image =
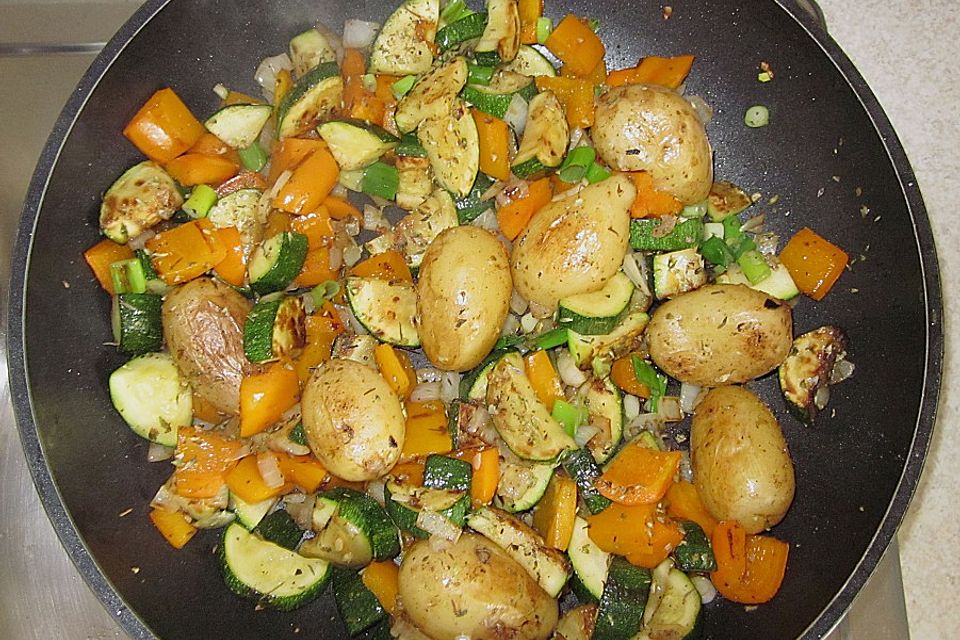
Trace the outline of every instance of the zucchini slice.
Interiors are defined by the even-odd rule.
[[[101,205],[99,221],[101,230],[105,236],[117,243],[123,244],[164,220],[168,220],[182,205],[184,200],[173,178],[159,165],[151,161],[143,161],[126,170],[105,192]]]
[[[456,46],[468,41],[479,38],[487,27],[487,14],[482,12],[471,14],[445,26],[438,31],[436,37],[436,44],[440,52],[443,53]]]
[[[248,147],[258,139],[264,126],[273,113],[273,109],[270,105],[260,104],[234,104],[222,108],[209,117],[204,123],[205,128],[229,146],[235,149],[242,149]]]
[[[694,247],[676,251],[654,255],[653,260],[654,294],[658,300],[664,300],[701,287],[707,282],[707,273],[703,258]]]
[[[336,51],[324,34],[314,28],[299,34],[290,40],[289,47],[289,55],[293,64],[293,69],[296,77],[300,78],[321,63],[336,61]]]
[[[162,296],[148,293],[125,293],[114,296],[112,306],[112,317],[114,336],[120,350],[132,355],[139,355],[150,352],[161,351],[163,344],[162,321],[161,316]]]
[[[598,291],[563,298],[559,302],[558,325],[566,327],[581,334],[592,335],[606,334],[613,330],[620,316],[629,305],[635,288],[631,280],[622,272],[618,272]]]
[[[296,350],[303,348],[306,342],[306,314],[302,298],[298,296],[283,297],[276,299],[261,299],[250,312],[244,325],[243,340],[245,355],[250,362],[261,363],[278,360],[283,357],[292,355]]]
[[[399,178],[395,202],[397,206],[408,211],[416,209],[426,200],[433,190],[432,170],[424,149],[422,157],[398,155],[395,164]]]
[[[756,290],[786,301],[797,297],[800,293],[789,272],[783,264],[777,261],[775,266],[771,267],[771,273],[765,278],[755,284],[749,280],[737,264],[728,265],[727,270],[716,278],[717,284],[742,284]]]
[[[458,198],[466,196],[471,190],[479,170],[479,137],[475,121],[469,109],[463,101],[456,99],[449,103],[449,110],[442,116],[426,120],[421,123],[418,130],[418,138],[425,149],[438,183]]]
[[[531,383],[525,374],[522,358],[518,353],[508,353],[501,358],[488,375],[486,401],[497,408],[492,417],[497,432],[513,453],[522,459],[545,462],[553,462],[565,451],[578,448],[576,442],[550,414],[545,405],[539,401]]]
[[[553,548],[547,547],[538,533],[516,518],[500,510],[489,507],[483,507],[470,514],[467,518],[467,525],[502,548],[511,558],[524,567],[533,579],[552,597],[557,597],[570,576],[570,565],[563,553]]]
[[[265,540],[290,550],[296,549],[305,533],[285,510],[281,509],[268,514],[259,522],[254,531],[258,535]]]
[[[560,165],[565,154],[569,137],[569,128],[561,103],[551,91],[544,91],[536,95],[530,102],[526,125],[517,154],[513,161],[512,170],[518,177],[527,178],[542,172],[546,168],[552,168]]]
[[[751,206],[753,202],[745,192],[736,185],[729,182],[720,181],[713,184],[709,193],[707,201],[707,211],[711,220],[715,222],[720,222],[728,217],[737,215]]]
[[[543,75],[553,77],[557,75],[556,69],[546,56],[545,56],[537,49],[528,45],[521,45],[518,50],[517,54],[513,61],[503,67],[504,70],[510,71],[524,75],[534,77]]]
[[[438,187],[416,210],[399,220],[393,229],[396,245],[404,256],[408,265],[412,268],[419,267],[428,248],[435,238],[445,230],[457,226],[458,221],[454,202],[449,192]]]
[[[599,465],[605,463],[619,446],[622,439],[623,429],[623,412],[622,395],[618,387],[608,378],[596,380],[587,388],[584,398],[585,404],[589,411],[591,423],[601,427],[601,432],[589,440],[586,445]]]
[[[400,529],[420,538],[427,538],[431,535],[416,525],[420,511],[425,510],[441,515],[457,527],[462,527],[471,505],[470,493],[463,491],[456,491],[413,486],[390,477],[385,485],[385,507],[387,512]]]
[[[374,73],[401,76],[422,74],[430,70],[433,62],[433,48],[438,26],[440,10],[440,0],[405,0],[385,22],[373,45],[369,63],[369,73]]]
[[[248,531],[239,523],[233,523],[225,528],[219,549],[220,566],[225,582],[229,589],[238,595],[256,600],[261,604],[283,611],[289,611],[304,605],[318,597],[325,587],[330,575],[330,565],[322,559],[307,558],[266,540]]]
[[[110,396],[114,406],[136,435],[169,448],[176,446],[178,429],[192,424],[192,395],[189,385],[183,380],[172,357],[165,353],[148,353],[131,360],[113,372],[109,379]]]
[[[272,511],[278,502],[278,498],[271,498],[255,503],[248,503],[231,492],[229,499],[229,506],[236,516],[236,520],[247,529],[253,531],[264,517]]]
[[[500,479],[498,483],[496,492],[497,502],[504,510],[510,513],[517,513],[531,509],[542,499],[554,474],[554,464],[518,463],[502,461],[500,465]]]
[[[265,212],[262,216],[259,203],[263,193],[257,189],[249,188],[235,191],[220,198],[207,214],[207,219],[217,228],[233,227],[237,228],[240,234],[244,257],[247,261],[257,246],[262,240],[264,223],[266,222]]]
[[[395,524],[381,506],[369,495],[347,488],[339,487],[318,495],[313,517],[314,528],[318,530],[317,535],[301,545],[300,551],[303,555],[321,558],[338,566],[355,568],[365,566],[371,562],[389,559],[397,555],[400,550],[399,534]]]
[[[403,347],[418,347],[420,343],[417,326],[417,294],[413,285],[405,282],[391,282],[373,277],[354,277],[347,278],[346,285],[347,297],[351,308],[358,321],[378,340]]]
[[[630,245],[632,249],[639,251],[675,251],[698,246],[703,238],[704,224],[702,220],[698,218],[678,221],[672,230],[664,235],[656,235],[655,230],[664,222],[660,219],[654,218],[631,220],[630,233]]]
[[[285,289],[296,278],[303,266],[307,251],[307,238],[303,234],[287,232],[282,232],[260,244],[251,256],[248,269],[250,288],[259,295],[264,295]]]
[[[279,139],[300,135],[310,130],[340,106],[343,90],[343,82],[337,62],[325,62],[316,66],[298,80],[277,106],[277,134]]]
[[[628,352],[637,340],[641,337],[649,321],[649,317],[645,312],[631,311],[622,318],[612,332],[604,335],[583,335],[573,331],[568,331],[568,347],[578,367],[584,369],[591,366],[595,357],[610,361]]]
[[[593,636],[593,640],[629,640],[642,629],[643,616],[651,584],[651,574],[649,570],[632,565],[623,557],[615,556],[611,561],[599,606],[596,625]]]
[[[375,348],[379,344],[376,338],[370,335],[362,334],[353,335],[347,334],[343,334],[337,338],[334,342],[332,353],[332,357],[351,360],[372,368],[376,369],[377,367],[374,354]]]
[[[587,448],[582,448],[571,452],[566,455],[562,463],[564,468],[577,484],[579,496],[583,499],[588,509],[592,514],[596,514],[608,507],[612,503],[609,499],[599,493],[594,483],[601,476],[602,472],[591,450]]]
[[[455,204],[458,220],[460,224],[467,224],[494,207],[495,200],[491,198],[483,199],[490,187],[494,184],[494,180],[482,172],[478,172],[477,176],[469,193],[465,196],[456,200]]]
[[[438,454],[431,454],[426,459],[424,466],[423,485],[429,488],[469,492],[471,488],[473,467],[469,462]]]
[[[710,539],[706,535],[702,528],[697,523],[687,520],[681,520],[680,524],[685,536],[680,544],[674,549],[673,554],[678,568],[683,571],[703,573],[715,571],[717,566]]]
[[[402,133],[414,131],[424,120],[442,117],[447,114],[450,108],[448,103],[456,97],[466,83],[468,71],[466,59],[458,55],[418,79],[409,92],[398,102],[394,118],[398,129]]]
[[[396,146],[398,139],[380,127],[357,120],[339,120],[325,123],[318,128],[318,133],[327,144],[342,171],[348,171],[361,169],[378,160],[382,155]]]
[[[587,604],[578,606],[567,611],[560,619],[554,632],[553,638],[559,640],[591,640],[596,621],[597,611],[597,606],[593,604]]]
[[[654,584],[652,588],[658,592],[659,600],[652,615],[640,634],[636,636],[636,640],[654,640],[660,638],[675,638],[679,640],[695,636],[701,610],[701,596],[690,579],[683,571],[673,568],[661,575],[659,568],[654,574]]]
[[[508,71],[500,71],[491,80],[490,84],[485,86],[477,85],[467,85],[461,93],[462,98],[481,111],[498,118],[503,119],[508,111],[515,94],[519,94],[523,98],[529,102],[537,93],[536,86],[532,78],[516,73]]]
[[[598,547],[588,535],[588,523],[578,515],[575,520],[573,531],[567,552],[576,577],[591,602],[599,602],[603,593],[612,556]]]
[[[846,334],[839,326],[827,325],[797,337],[794,341],[789,354],[779,368],[778,373],[781,390],[789,408],[801,421],[809,424],[826,405],[829,395],[829,385],[835,382],[836,374],[842,370],[838,367],[843,361],[846,376],[852,371],[852,365],[845,362],[848,340]]]
[[[460,389],[460,397],[472,401],[484,403],[486,398],[488,376],[490,372],[499,360],[510,351],[502,350],[497,350],[488,355],[476,368],[465,374],[461,380]]]
[[[496,66],[503,63],[508,63],[515,59],[520,45],[520,21],[517,0],[487,0],[487,24],[475,48],[474,54],[477,64],[484,66]]]
[[[359,572],[334,567],[333,574],[333,586],[334,598],[341,618],[351,637],[355,637],[387,619],[389,614],[373,592],[369,590],[363,582]]]

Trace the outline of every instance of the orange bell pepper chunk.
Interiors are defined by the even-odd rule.
[[[239,165],[240,161],[239,156],[236,151],[229,146],[214,134],[206,132],[186,152],[190,154],[215,155],[222,156]]]
[[[785,573],[789,552],[789,545],[770,536],[747,535],[742,525],[733,521],[719,522],[713,532],[711,541],[718,569],[709,576],[717,589],[725,598],[738,603],[751,605],[765,603],[772,599],[780,589]]]
[[[190,522],[189,518],[182,513],[160,509],[152,509],[149,516],[154,525],[172,547],[182,549],[199,530]]]
[[[677,89],[684,81],[689,73],[695,58],[691,55],[683,55],[669,58],[650,56],[642,59],[637,66],[613,71],[608,74],[606,82],[608,86],[616,87],[628,84],[652,84]]]
[[[168,162],[188,150],[205,132],[203,125],[197,120],[175,92],[168,87],[154,93],[136,113],[123,130],[123,134],[147,157],[162,164]]]
[[[389,344],[384,343],[377,346],[374,351],[374,357],[381,375],[385,378],[392,389],[401,399],[406,398],[416,384],[416,375],[408,356],[403,352]]]
[[[226,257],[217,264],[214,268],[215,273],[225,282],[238,287],[243,285],[246,272],[246,265],[241,237],[237,227],[226,227],[215,230],[218,240],[223,246],[226,252]]]
[[[575,523],[577,508],[577,489],[575,481],[568,476],[556,472],[551,479],[544,495],[538,503],[533,513],[533,527],[544,539],[546,545],[565,552],[569,545]]]
[[[352,217],[361,223],[363,218],[362,213],[347,200],[334,196],[329,196],[323,203],[332,219],[340,221]]]
[[[256,503],[289,492],[289,487],[285,484],[278,487],[270,487],[264,481],[260,473],[256,455],[250,455],[243,458],[226,477],[227,484],[231,492],[247,503]]]
[[[667,512],[673,519],[693,521],[698,524],[709,537],[712,533],[718,522],[704,507],[694,484],[686,481],[682,481],[672,484],[664,498],[667,505]]]
[[[417,486],[423,486],[424,470],[425,466],[423,461],[416,459],[396,464],[389,473],[405,484],[408,483]]]
[[[610,500],[624,505],[655,504],[663,498],[673,481],[673,477],[678,471],[681,455],[679,451],[659,451],[647,448],[635,441],[626,445],[606,467],[603,473],[595,483],[598,491]]]
[[[295,287],[312,287],[328,281],[335,280],[339,277],[339,270],[330,269],[330,249],[327,247],[317,247],[319,248],[309,250],[306,255],[305,260],[300,272],[294,282]]]
[[[678,214],[683,208],[683,204],[670,194],[657,190],[654,186],[652,177],[645,171],[630,172],[629,175],[636,188],[636,194],[635,199],[631,206],[630,212],[631,218],[659,217]]]
[[[524,366],[526,375],[530,382],[538,399],[546,406],[548,411],[552,411],[556,400],[563,398],[562,384],[558,374],[547,352],[542,349],[528,353],[524,358]]]
[[[129,246],[119,244],[109,239],[104,239],[91,247],[84,252],[84,258],[102,288],[112,295],[117,292],[114,291],[110,267],[115,262],[134,258],[134,252]]]
[[[650,397],[650,391],[647,386],[637,380],[636,374],[633,367],[632,357],[637,354],[629,354],[614,361],[611,370],[610,378],[623,392],[645,399]]]
[[[263,238],[270,238],[283,232],[291,230],[291,226],[293,215],[277,210],[273,210],[268,214],[266,223],[264,227],[263,234]]]
[[[594,84],[588,80],[581,79],[577,77],[564,77],[536,76],[535,81],[538,89],[542,91],[548,90],[553,92],[563,107],[568,123],[571,127],[587,128],[593,125],[595,118],[594,91]]]
[[[316,211],[291,219],[289,230],[307,236],[308,248],[312,250],[329,246],[333,241],[335,234],[329,213],[324,205],[320,205]]]
[[[473,470],[471,486],[471,496],[473,505],[489,504],[495,496],[500,477],[499,466],[499,453],[496,447],[486,447],[482,448],[473,448],[453,451],[447,455],[471,463]]]
[[[281,69],[276,76],[273,92],[274,101],[273,99],[273,105],[279,105],[283,99],[293,87],[294,84],[291,72],[287,69]]]
[[[514,199],[505,205],[497,208],[496,214],[501,232],[511,241],[516,239],[527,226],[531,218],[552,199],[553,193],[549,178],[542,178],[528,184],[528,193],[523,197]]]
[[[281,363],[274,363],[262,372],[249,375],[243,378],[240,389],[240,436],[248,437],[260,432],[278,421],[282,415],[299,401],[299,379],[296,372]]]
[[[446,453],[451,451],[453,447],[443,403],[438,401],[428,402],[407,402],[405,406],[407,410],[406,433],[400,459],[406,461],[419,456],[423,456],[435,453]]]
[[[329,475],[324,466],[315,458],[309,455],[303,456],[295,456],[281,453],[277,453],[279,467],[285,479],[308,493],[316,492]]]
[[[545,46],[575,75],[584,76],[592,72],[605,54],[605,48],[601,40],[588,24],[578,16],[566,15],[554,29],[545,42]]]
[[[235,176],[239,171],[239,165],[225,156],[190,153],[186,153],[168,162],[165,166],[166,171],[180,184],[186,186],[192,186],[200,184],[218,185]]]
[[[175,453],[175,460],[178,465],[173,476],[173,489],[178,495],[193,499],[204,499],[216,497],[224,485],[226,474],[236,466],[241,447],[238,441],[225,438],[215,431],[207,431],[191,427],[178,430],[178,441]]]
[[[787,269],[800,291],[815,300],[821,300],[832,288],[848,264],[848,256],[844,251],[806,227],[796,233],[788,242],[779,256],[780,261]]]
[[[212,424],[216,424],[222,421],[224,417],[210,402],[198,394],[193,394],[192,399],[192,403],[193,417],[198,420]]]
[[[543,0],[519,0],[518,5],[518,10],[521,28],[520,33],[521,43],[526,44],[533,44],[537,43],[537,31],[536,27],[538,19],[542,16],[543,12],[544,4]]]
[[[474,108],[471,112],[478,131],[480,166],[480,171],[499,180],[506,180],[510,177],[509,154],[509,127],[505,121],[480,111]]]
[[[576,74],[567,66],[561,67],[560,74],[563,77],[579,78],[593,85],[601,85],[606,83],[608,74],[605,60],[601,59],[597,65],[590,73],[581,76]]]
[[[587,517],[588,533],[591,540],[604,551],[625,556],[632,563],[652,568],[666,557],[683,540],[683,533],[677,524],[657,514],[656,504],[649,504],[630,506],[613,503],[601,512]]]
[[[351,269],[350,274],[357,276],[378,278],[395,282],[402,282],[413,283],[413,278],[409,268],[402,254],[394,250],[389,250],[372,256],[357,264]]]
[[[305,214],[315,211],[323,202],[336,184],[339,176],[339,168],[333,156],[325,146],[315,150],[302,161],[294,170],[290,178],[279,191],[274,201],[274,207],[291,214]]]
[[[397,598],[399,590],[399,568],[394,562],[389,561],[372,562],[361,572],[361,581],[376,597],[385,610],[393,616],[398,612]]]
[[[153,257],[153,265],[161,279],[168,285],[173,285],[188,281],[205,273],[219,264],[227,257],[227,250],[221,242],[212,224],[205,220],[198,220],[185,223],[160,233],[148,240],[145,246]]]
[[[314,368],[330,359],[333,344],[336,337],[344,332],[344,327],[337,316],[329,317],[319,314],[315,314],[306,317],[306,343],[303,350],[294,363],[294,367],[301,382],[305,382],[310,376]]]
[[[267,180],[272,185],[284,171],[294,169],[311,154],[319,149],[327,148],[324,141],[316,139],[292,138],[284,138],[274,148],[271,158],[270,169]]]

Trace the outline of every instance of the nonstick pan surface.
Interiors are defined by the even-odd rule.
[[[555,19],[569,12],[599,18],[610,69],[632,65],[641,55],[693,53],[697,58],[686,92],[703,96],[718,111],[708,130],[715,152],[716,175],[764,195],[755,208],[767,212],[767,226],[783,238],[808,225],[847,250],[855,262],[824,302],[802,299],[793,313],[797,334],[829,322],[844,327],[851,337],[850,358],[858,366],[853,378],[833,388],[829,408],[811,429],[787,416],[772,376],[751,384],[780,417],[797,470],[797,499],[775,534],[792,545],[786,581],[775,601],[752,610],[719,600],[705,607],[703,632],[706,638],[818,638],[833,627],[876,565],[901,520],[917,482],[934,423],[942,361],[941,296],[934,243],[915,179],[893,130],[867,86],[836,44],[793,4],[759,0],[676,3],[670,20],[663,19],[661,2],[592,2],[547,0],[547,13]],[[119,135],[124,125],[154,89],[173,86],[197,114],[211,113],[217,99],[210,89],[220,81],[241,91],[256,92],[251,74],[263,57],[284,51],[289,38],[319,20],[338,31],[346,17],[383,21],[396,3],[358,0],[351,2],[149,0],[96,59],[64,110],[41,157],[24,207],[12,272],[8,352],[13,396],[24,448],[42,500],[68,552],[99,597],[132,636],[140,638],[346,638],[330,595],[292,614],[260,610],[225,589],[212,554],[218,534],[205,531],[180,552],[169,547],[148,522],[148,504],[170,467],[146,462],[147,443],[134,436],[111,407],[106,378],[124,359],[110,347],[109,301],[92,278],[80,254],[98,239],[99,195],[140,155]],[[757,103],[770,107],[770,126],[748,130],[742,120],[745,109]],[[775,81],[759,84],[756,71],[763,60],[775,70]]]

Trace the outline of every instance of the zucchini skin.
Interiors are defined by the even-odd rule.
[[[369,539],[374,561],[391,559],[400,553],[400,545],[397,527],[384,509],[369,495],[344,487],[337,487],[321,494],[321,496],[336,501],[339,505],[339,516],[357,526]]]
[[[118,341],[120,350],[134,356],[162,350],[163,344],[162,319],[162,296],[146,293],[124,293],[118,294],[116,299],[119,327]]]
[[[615,556],[611,563],[603,593],[600,599],[597,621],[592,640],[628,640],[642,629],[644,611],[651,584],[651,574],[649,570],[633,566],[623,557]]]
[[[480,37],[486,27],[488,16],[484,11],[472,14],[445,26],[437,32],[435,43],[442,53],[464,42]]]
[[[703,237],[703,221],[696,218],[680,221],[669,233],[657,238],[653,231],[662,223],[659,219],[639,219],[631,221],[630,232],[630,245],[632,249],[640,251],[675,251],[698,246]]]
[[[596,514],[607,508],[612,503],[609,499],[599,493],[594,484],[596,480],[602,473],[591,452],[585,447],[570,452],[565,456],[562,463],[563,467],[576,483],[580,497],[582,497],[588,509],[592,514]]]
[[[254,530],[264,539],[268,541],[290,550],[295,549],[300,542],[304,533],[287,512],[281,509],[269,514],[263,518]]]
[[[427,457],[424,468],[424,478],[423,482],[426,487],[456,491],[470,491],[472,480],[472,465],[468,462],[437,454],[432,454]]]
[[[355,636],[374,626],[387,618],[388,614],[377,598],[363,583],[359,573],[354,571],[335,567],[333,571],[333,588],[335,601],[342,620],[351,636]]]
[[[673,553],[678,569],[687,572],[697,572],[701,573],[715,571],[717,567],[716,561],[710,541],[701,527],[695,522],[684,520],[680,523],[684,533],[684,538]]]

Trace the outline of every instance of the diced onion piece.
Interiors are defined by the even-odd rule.
[[[273,100],[276,83],[277,74],[283,69],[290,71],[293,69],[292,61],[287,53],[266,57],[256,69],[254,77],[261,89],[263,96],[269,101]]]
[[[443,372],[435,368],[429,367],[425,367],[416,370],[417,383],[430,382],[439,382],[443,376]]]
[[[447,405],[459,396],[459,387],[461,379],[461,375],[456,372],[444,372],[440,380],[440,399]]]
[[[260,475],[266,486],[272,489],[281,487],[285,481],[279,466],[279,461],[276,455],[271,452],[262,452],[257,455],[257,465]]]
[[[385,482],[382,480],[369,481],[366,487],[366,493],[375,499],[379,504],[384,505],[385,503]]]
[[[638,397],[630,394],[625,394],[623,398],[623,405],[624,415],[627,420],[631,420],[640,414],[640,401]]]
[[[523,315],[520,319],[520,324],[522,333],[527,334],[531,333],[535,330],[539,320],[530,313],[528,313]]]
[[[473,225],[490,231],[496,231],[499,229],[499,225],[493,207],[483,212],[476,218],[469,223]]]
[[[313,514],[315,503],[315,496],[301,493],[292,493],[283,497],[284,508],[294,521],[301,529],[308,530],[312,527],[313,521]]]
[[[390,229],[390,225],[383,213],[379,208],[369,204],[365,204],[363,208],[363,229],[367,231],[380,231]]]
[[[700,400],[702,391],[702,387],[689,383],[685,382],[681,384],[680,393],[680,407],[683,413],[692,414]]]
[[[511,296],[510,305],[510,310],[514,313],[521,315],[525,313],[528,307],[528,302],[514,289]]]
[[[328,266],[331,271],[338,271],[343,263],[343,249],[335,244],[330,247],[328,253]]]
[[[343,249],[343,263],[349,267],[353,267],[359,261],[362,256],[362,250],[356,243],[352,243]]]
[[[528,103],[518,93],[514,93],[509,106],[503,118],[514,130],[518,136],[522,135],[524,130],[528,114]]]
[[[663,424],[663,418],[657,413],[642,413],[637,416],[628,422],[625,430],[624,437],[627,440],[637,435],[642,431],[649,431],[654,433],[658,433],[662,430]]]
[[[357,335],[364,335],[368,333],[363,324],[358,321],[349,306],[343,305],[334,305],[341,318],[350,326],[353,333]]]
[[[575,432],[574,439],[579,447],[583,447],[595,436],[601,431],[598,426],[591,424],[587,424],[579,427]]]
[[[438,400],[441,398],[441,387],[440,382],[423,382],[416,386],[411,393],[410,400],[416,402],[422,402]]]
[[[575,387],[579,387],[585,383],[587,379],[586,375],[577,367],[572,356],[567,349],[560,349],[557,356],[557,371],[564,385]]]
[[[516,334],[517,330],[520,326],[520,322],[516,315],[512,314],[508,314],[506,318],[500,334],[503,337]]]
[[[702,604],[708,604],[714,600],[717,594],[717,591],[710,579],[704,576],[692,576],[691,580],[696,588],[700,596]]]
[[[829,401],[830,395],[830,389],[828,385],[822,385],[817,387],[814,397],[814,403],[817,409],[821,410],[825,408]]]
[[[680,398],[676,396],[664,396],[660,398],[658,405],[658,415],[666,422],[677,422],[682,421],[684,415],[681,407]]]
[[[232,511],[222,510],[216,510],[202,516],[194,520],[194,526],[201,529],[218,529],[223,527],[230,523],[235,519],[235,515]]]
[[[180,505],[181,499],[171,490],[169,481],[160,487],[150,503],[150,507],[172,512],[176,512],[180,510]]]
[[[372,44],[380,27],[379,23],[365,21],[356,19],[347,19],[344,24],[344,28],[342,44],[344,48],[349,48],[364,49]]]
[[[708,104],[704,98],[698,95],[692,95],[685,98],[693,108],[699,120],[705,125],[709,124],[713,118],[715,111],[712,106]]]
[[[830,377],[830,384],[835,384],[843,381],[852,376],[855,366],[853,363],[845,359],[840,359],[835,364]]]
[[[174,454],[174,448],[170,447],[166,447],[157,443],[151,442],[148,451],[148,462],[158,462],[168,460],[172,458]]]
[[[461,528],[457,526],[441,514],[435,512],[425,508],[420,510],[415,523],[417,527],[431,534],[431,544],[433,544],[433,539],[437,538],[447,543],[453,543],[458,540],[462,532]]]
[[[642,256],[628,252],[625,256],[622,263],[623,272],[633,283],[638,288],[649,297],[650,293],[649,286],[646,272],[645,263]]]

